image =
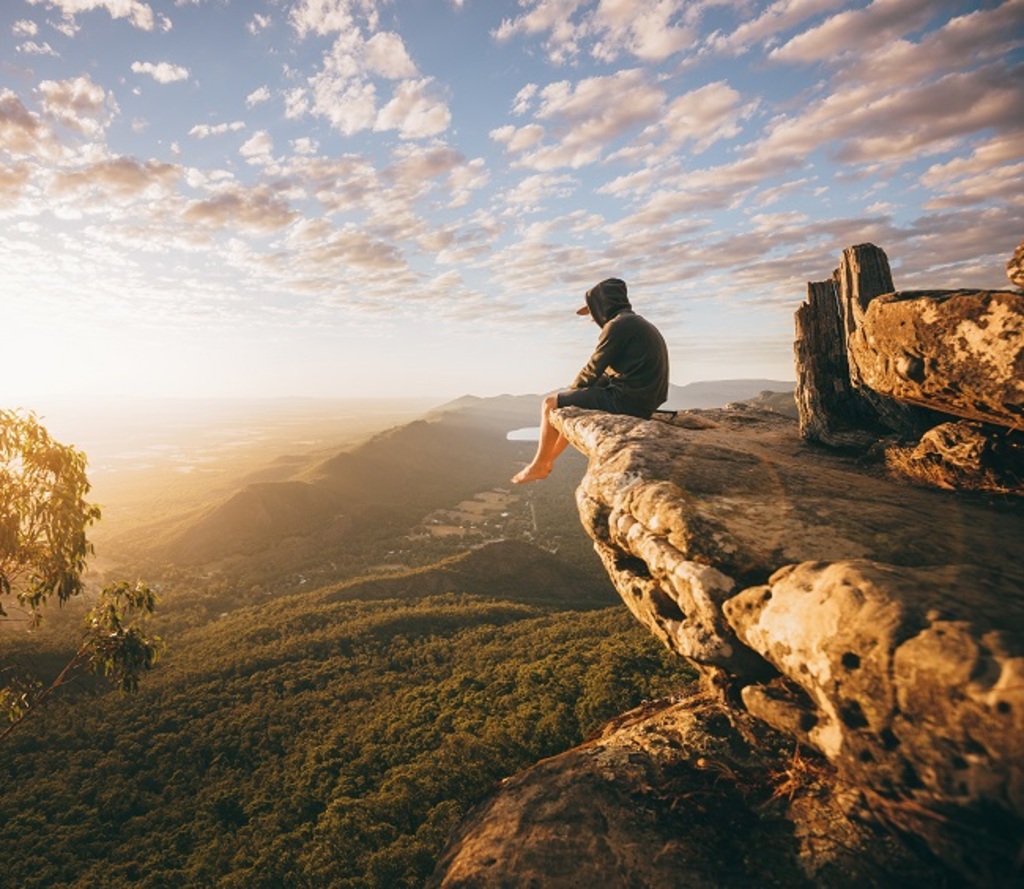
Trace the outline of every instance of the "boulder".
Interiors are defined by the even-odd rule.
[[[507,779],[497,792],[462,821],[427,886],[449,889],[491,889],[495,887],[534,887],[576,889],[589,886],[664,889],[772,886],[859,887],[877,885],[880,873],[910,885],[942,884],[946,874],[937,862],[913,853],[891,832],[870,823],[857,789],[837,780],[829,764],[751,717],[730,711],[718,701],[699,695],[678,700],[653,703],[620,717],[595,739]]]
[[[873,298],[848,342],[852,362],[857,368],[862,384],[887,397],[964,418],[1024,430],[1024,295],[1008,291],[958,291],[896,292]]]
[[[885,450],[885,462],[891,472],[917,482],[952,490],[977,490],[1008,494],[1024,495],[1024,433],[963,420],[940,424],[924,434],[915,446],[892,445]]]

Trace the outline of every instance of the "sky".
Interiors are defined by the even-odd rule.
[[[792,379],[793,316],[810,282],[828,279],[845,247],[870,241],[887,251],[897,289],[1009,288],[1004,265],[1024,234],[1024,0],[955,3],[944,0],[389,0],[4,0],[0,6],[0,404],[46,396],[439,396],[541,393],[568,385],[595,345],[598,328],[575,314],[586,289],[608,276],[626,279],[634,308],[661,328],[670,346],[673,383],[738,378]]]

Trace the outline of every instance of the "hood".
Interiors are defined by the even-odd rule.
[[[614,317],[624,311],[631,311],[631,306],[627,296],[627,288],[625,282],[616,278],[609,278],[596,285],[587,292],[586,300],[591,316],[598,325],[602,327]]]

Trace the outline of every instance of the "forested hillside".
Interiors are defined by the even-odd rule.
[[[576,743],[605,720],[646,698],[679,690],[689,679],[620,606],[579,613],[536,604],[537,592],[525,591],[530,602],[466,595],[458,591],[418,598],[337,601],[339,591],[291,596],[185,633],[137,696],[70,696],[21,728],[4,749],[0,820],[4,825],[6,884],[21,886],[418,886],[430,870],[448,831],[496,782],[543,757]]]

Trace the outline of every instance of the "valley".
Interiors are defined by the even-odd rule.
[[[513,491],[507,480],[531,457],[533,442],[508,440],[507,431],[535,423],[537,396],[462,399],[411,417],[378,414],[341,429],[335,417],[295,417],[237,442],[248,417],[218,428],[197,421],[173,448],[149,447],[146,458],[98,457],[95,491],[105,499],[90,585],[125,576],[145,578],[162,600],[152,627],[167,643],[162,658],[134,696],[113,693],[88,676],[64,690],[6,741],[0,802],[11,879],[21,886],[314,885],[398,887],[422,885],[449,831],[498,781],[536,761],[578,743],[608,719],[648,698],[674,694],[692,681],[689,671],[634,621],[620,602],[579,521],[573,492],[586,467],[582,455],[568,451],[545,484]],[[3,633],[4,663],[32,667],[46,682],[74,652],[84,601],[51,612],[39,633]]]

